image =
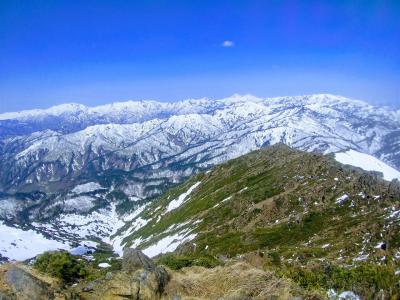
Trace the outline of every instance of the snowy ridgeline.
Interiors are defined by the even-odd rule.
[[[115,211],[115,204],[109,206],[87,214],[67,213],[62,214],[47,223],[32,222],[29,230],[23,229],[19,227],[12,227],[7,225],[0,221],[0,255],[11,260],[23,260],[31,258],[45,251],[61,249],[69,251],[74,254],[83,254],[89,250],[96,248],[98,243],[91,240],[95,237],[109,243],[108,237],[124,224],[119,218]]]
[[[74,215],[64,215],[51,223],[42,224],[36,223],[32,223],[32,229],[26,230],[19,227],[12,227],[7,225],[0,221],[0,255],[4,258],[11,260],[23,260],[31,258],[46,251],[61,249],[70,251],[73,254],[84,254],[89,251],[95,249],[98,243],[90,240],[94,235],[100,238],[108,237],[112,232],[114,226],[118,226],[117,216],[110,217],[111,210],[104,214],[99,213],[95,213],[86,216]],[[63,221],[60,220],[65,217]]]
[[[87,169],[93,159],[101,157],[98,171],[114,170],[135,171],[144,166],[152,166],[146,173],[137,175],[155,180],[177,178],[193,174],[193,168],[204,168],[247,153],[267,145],[282,143],[302,150],[329,153],[351,149],[373,155],[395,167],[399,167],[398,154],[395,150],[400,138],[396,128],[400,128],[400,112],[371,106],[366,103],[332,95],[314,95],[263,99],[248,95],[244,96],[236,95],[228,98],[216,100],[204,99],[167,103],[149,101],[120,103],[92,108],[74,104],[68,104],[46,110],[27,111],[0,115],[0,126],[16,126],[5,130],[8,136],[0,137],[8,152],[3,154],[8,158],[0,164],[12,167],[14,178],[0,179],[5,188],[22,186],[35,187],[57,182],[67,178],[73,179]],[[21,133],[22,122],[32,122],[32,132]],[[99,188],[91,185],[78,187],[74,192]],[[171,167],[178,161],[182,174]],[[59,122],[54,122],[55,117],[60,118]]]

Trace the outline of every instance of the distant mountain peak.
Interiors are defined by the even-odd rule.
[[[324,101],[338,101],[355,102],[367,105],[367,103],[358,100],[354,100],[341,96],[329,94],[314,94],[299,96],[289,96],[266,98],[262,98],[249,94],[233,94],[232,96],[220,99],[201,98],[197,99],[187,99],[176,102],[161,102],[154,100],[131,100],[118,102],[90,107],[79,103],[66,103],[58,105],[45,109],[40,109],[24,110],[17,112],[8,112],[0,114],[0,120],[22,119],[33,118],[42,118],[48,116],[59,116],[68,113],[73,114],[80,112],[90,114],[105,114],[111,111],[116,112],[130,111],[135,112],[139,111],[156,110],[163,111],[168,110],[172,110],[189,105],[210,105],[218,103],[229,104],[248,102],[260,103],[265,102],[271,102],[279,100],[284,100],[294,102],[299,101],[308,102],[306,101],[320,102],[324,105]]]

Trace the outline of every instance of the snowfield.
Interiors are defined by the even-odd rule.
[[[197,234],[188,234],[184,231],[170,236],[167,236],[161,239],[156,243],[143,250],[143,253],[150,257],[154,257],[160,254],[164,253],[173,252],[179,245],[183,243],[191,240],[195,238]]]
[[[72,192],[77,194],[91,192],[101,189],[103,189],[103,187],[99,184],[95,182],[89,182],[84,184],[78,185],[72,189]]]
[[[393,168],[376,158],[370,155],[363,153],[358,152],[354,150],[349,150],[345,152],[340,152],[335,154],[335,159],[341,163],[354,166],[359,167],[367,171],[377,171],[383,173],[384,179],[390,181],[394,179],[400,180],[400,172]]]
[[[33,257],[46,251],[60,249],[69,250],[70,246],[59,241],[47,239],[43,235],[32,230],[25,231],[18,228],[6,226],[4,223],[0,221],[0,252],[1,256],[6,257],[12,260],[25,260]]]

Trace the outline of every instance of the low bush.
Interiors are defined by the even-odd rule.
[[[84,265],[84,263],[73,256],[69,253],[64,251],[58,251],[56,252],[46,252],[42,255],[38,256],[34,264],[34,268],[44,273],[57,278],[61,280],[65,284],[69,284],[74,282],[78,279],[85,277],[87,275],[87,271]]]
[[[172,254],[168,254],[161,257],[158,261],[158,263],[166,266],[173,270],[177,270],[181,269],[185,267],[196,266],[201,266],[207,268],[213,268],[221,264],[215,257],[209,256],[192,257],[184,256],[179,256]]]
[[[217,259],[212,256],[203,256],[193,260],[193,264],[191,265],[197,266],[201,266],[207,268],[213,268],[219,265],[220,265],[220,263]]]
[[[302,287],[311,290],[317,290],[321,288],[326,289],[333,289],[338,291],[349,290],[353,291],[357,294],[366,299],[376,298],[383,291],[386,296],[400,296],[400,288],[398,280],[396,277],[394,268],[390,266],[365,263],[348,268],[339,266],[329,265],[299,266],[287,266],[283,274],[292,279]]]

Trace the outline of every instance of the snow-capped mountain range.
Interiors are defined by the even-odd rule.
[[[4,191],[29,191],[39,190],[47,192],[62,189],[78,180],[78,177],[85,177],[113,170],[129,173],[140,181],[145,177],[157,181],[179,181],[181,177],[187,176],[198,170],[270,144],[282,143],[304,150],[328,153],[351,149],[372,155],[396,168],[400,169],[400,112],[387,108],[377,108],[363,102],[332,95],[317,95],[263,99],[252,96],[234,96],[219,100],[202,99],[168,103],[149,101],[119,103],[91,108],[76,104],[67,104],[47,109],[0,114],[1,157],[0,168],[8,171],[0,174],[0,188]],[[131,196],[142,198],[144,186],[124,186]]]
[[[265,146],[281,143],[303,150],[327,153],[343,152],[349,150],[370,155],[384,162],[395,169],[400,169],[400,110],[370,105],[364,102],[333,95],[320,94],[293,97],[259,98],[249,95],[237,95],[219,100],[209,99],[188,100],[171,103],[151,101],[130,101],[95,107],[88,107],[78,104],[66,104],[42,110],[34,110],[0,114],[0,218],[21,225],[27,224],[35,229],[48,234],[61,226],[68,228],[67,220],[72,220],[71,231],[53,234],[64,240],[81,240],[97,234],[107,237],[111,232],[107,224],[113,223],[113,216],[121,215],[124,209],[138,206],[163,192],[170,186],[183,180],[193,174],[214,165]],[[82,215],[89,216],[90,230],[84,236],[73,226],[82,221]],[[44,222],[52,221],[51,225],[38,225],[37,220]],[[98,212],[105,217],[103,221],[97,216]]]

